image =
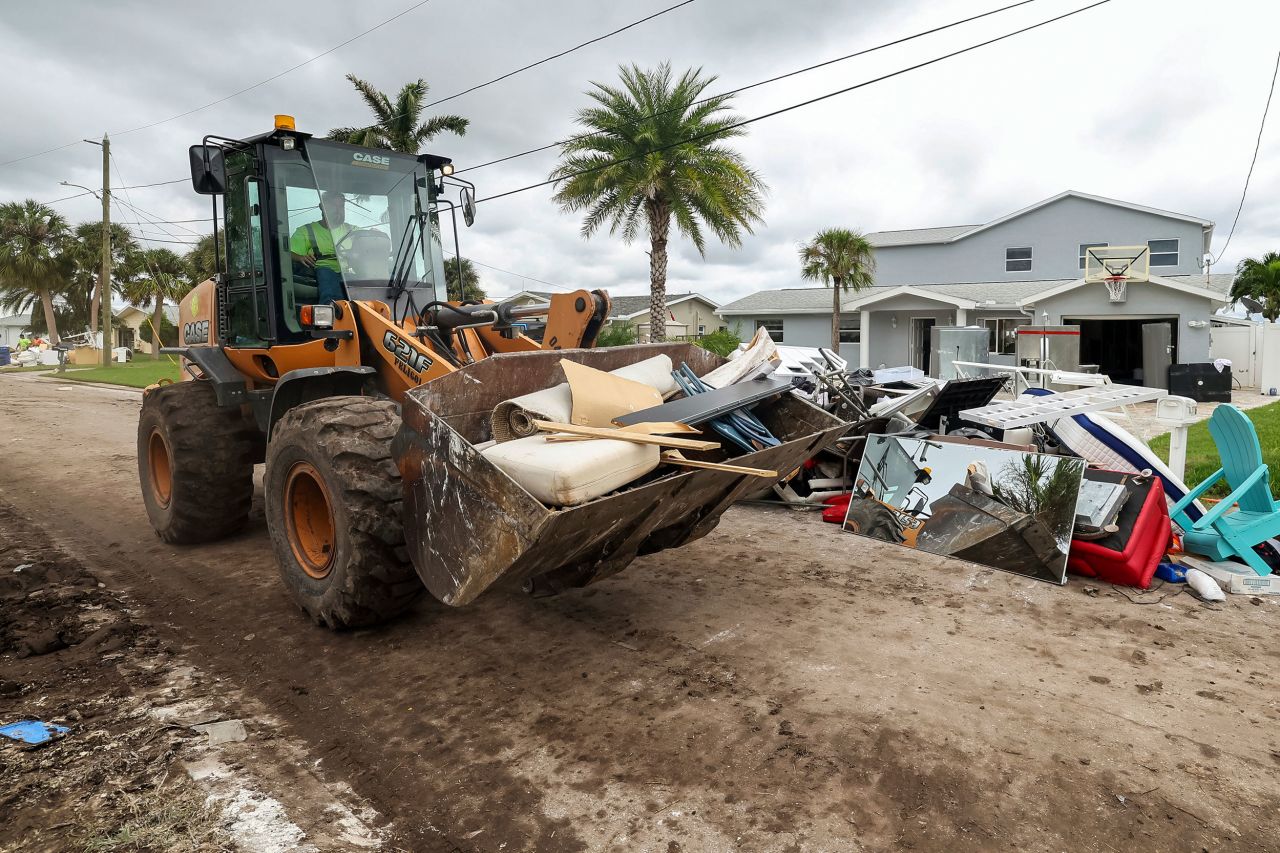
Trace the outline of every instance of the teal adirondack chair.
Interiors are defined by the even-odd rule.
[[[1208,427],[1220,456],[1222,467],[1192,490],[1171,509],[1171,517],[1185,532],[1184,547],[1186,551],[1220,561],[1237,555],[1259,575],[1269,575],[1270,567],[1252,547],[1270,538],[1280,536],[1280,505],[1271,496],[1268,465],[1263,461],[1260,443],[1253,422],[1238,408],[1225,404],[1217,408],[1208,421]],[[1222,478],[1232,489],[1231,493],[1195,522],[1184,511]],[[1240,505],[1237,510],[1229,512],[1234,504]]]

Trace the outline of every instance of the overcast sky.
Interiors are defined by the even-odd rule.
[[[795,245],[823,226],[842,225],[867,231],[984,222],[1069,188],[1208,218],[1217,222],[1214,251],[1220,253],[1237,206],[1276,56],[1280,4],[1270,0],[1115,0],[1098,8],[970,54],[755,124],[738,146],[770,186],[764,225],[737,250],[711,244],[704,259],[683,239],[673,242],[668,291],[696,290],[722,302],[760,289],[799,286]],[[0,161],[111,131],[120,184],[146,184],[187,176],[186,148],[207,133],[238,137],[269,129],[274,112],[294,114],[300,130],[322,134],[333,126],[365,124],[369,114],[342,75],[352,72],[391,92],[420,75],[440,98],[625,24],[677,2],[434,0],[394,22],[280,78],[215,106],[144,131],[119,132],[173,116],[240,90],[330,48],[413,4],[411,0],[201,3],[45,0],[7,4],[0,26],[0,71],[6,79]],[[466,137],[440,136],[430,150],[452,157],[460,168],[565,137],[591,80],[613,81],[620,62],[698,66],[720,78],[711,91],[728,89],[1007,4],[1010,0],[935,0],[931,2],[700,0],[624,33],[435,109],[471,119]],[[617,295],[647,291],[647,240],[628,245],[606,233],[583,241],[578,218],[558,211],[543,188],[481,205],[476,226],[462,234],[463,253],[480,262],[566,286],[606,287]],[[739,95],[734,110],[749,117],[884,74],[1088,3],[1039,0],[1027,6]],[[1275,104],[1236,236],[1214,271],[1229,272],[1240,258],[1280,247],[1280,106]],[[99,148],[82,143],[0,168],[0,199],[54,200],[72,193],[58,183],[101,184]],[[552,150],[470,173],[482,197],[543,180],[557,159]],[[207,215],[209,201],[181,183],[129,192],[127,198],[157,218],[176,221]],[[480,270],[490,295],[547,288],[527,278]],[[88,196],[56,205],[72,222],[99,218],[98,202]],[[181,237],[210,230],[198,222],[164,227]],[[169,240],[154,225],[140,231]]]

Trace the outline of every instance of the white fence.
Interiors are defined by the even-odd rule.
[[[1211,330],[1210,357],[1228,359],[1232,362],[1233,378],[1239,387],[1256,388],[1265,393],[1271,388],[1280,389],[1280,324],[1250,324],[1214,325]]]

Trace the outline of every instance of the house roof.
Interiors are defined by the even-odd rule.
[[[643,315],[647,315],[650,309],[650,302],[651,298],[649,294],[641,295],[626,295],[610,296],[611,302],[610,318],[623,320],[634,319]],[[668,307],[695,299],[701,300],[716,309],[720,308],[720,304],[698,293],[687,293],[683,294],[667,294],[667,301]]]
[[[927,228],[893,230],[873,232],[867,235],[867,239],[871,242],[872,246],[878,248],[905,245],[913,245],[946,242],[979,226],[975,225],[958,225]]]
[[[996,226],[1068,197],[1074,197],[1173,219],[1195,223],[1209,231],[1215,226],[1211,220],[1072,190],[1068,190],[981,225],[954,226],[874,232],[866,236],[874,248],[881,248],[908,245],[951,243]]]
[[[910,295],[933,299],[962,308],[1024,307],[1036,301],[1083,285],[1083,279],[1071,279],[958,283],[954,284],[917,284],[897,286],[875,286],[856,293],[842,294],[842,310],[855,310],[895,296]],[[831,314],[831,288],[821,287],[761,291],[722,306],[717,313],[723,316],[775,314]],[[1234,278],[1233,274],[1213,274],[1207,277],[1203,275],[1152,276],[1154,281],[1194,295],[1201,295],[1220,301],[1225,299]]]

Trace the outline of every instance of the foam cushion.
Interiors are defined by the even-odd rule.
[[[604,495],[654,470],[660,464],[660,447],[610,439],[549,443],[543,434],[500,443],[482,451],[482,455],[542,503],[553,506],[576,505]]]

